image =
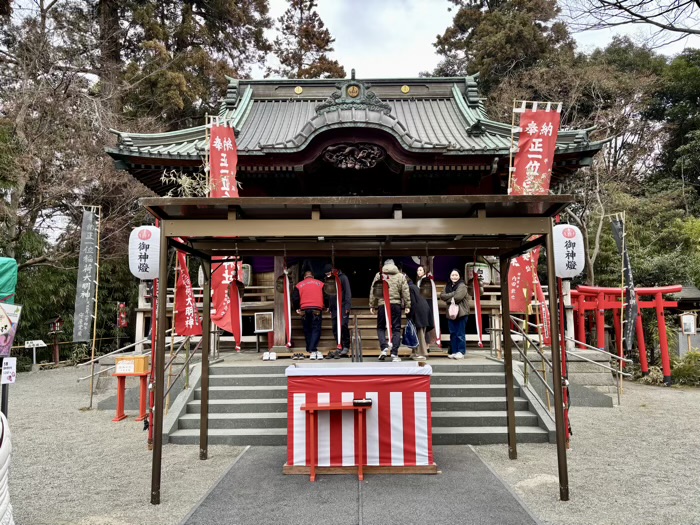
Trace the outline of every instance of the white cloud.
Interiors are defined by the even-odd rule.
[[[355,68],[358,78],[380,78],[417,77],[420,72],[433,70],[440,61],[433,45],[438,34],[442,34],[451,23],[455,12],[453,4],[445,0],[319,0],[317,11],[335,39],[333,58],[338,60],[349,76],[351,68]],[[615,31],[609,30],[582,33],[575,35],[579,50],[589,52],[610,42],[616,33],[627,34],[643,42],[645,34],[636,27],[622,27]],[[685,47],[700,47],[700,38],[695,37],[666,46],[661,51],[669,55],[677,54]],[[276,19],[288,8],[288,0],[270,0],[270,15]],[[263,69],[257,69],[252,73],[255,78],[263,78]]]

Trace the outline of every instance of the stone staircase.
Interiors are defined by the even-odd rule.
[[[250,445],[272,445],[285,446],[287,441],[287,391],[284,370],[291,362],[278,361],[264,364],[218,364],[210,367],[209,444]],[[499,363],[482,360],[478,363],[454,362],[444,359],[432,359],[433,372],[431,386],[433,428],[433,443],[437,445],[458,444],[486,444],[507,443],[505,383],[504,366]],[[547,442],[553,437],[527,399],[521,396],[520,387],[515,385],[516,434],[518,443]],[[176,428],[169,436],[169,442],[177,444],[197,444],[199,440],[199,421],[201,389],[196,387],[193,399],[186,403],[185,413],[180,416]]]

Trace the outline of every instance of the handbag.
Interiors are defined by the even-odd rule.
[[[405,328],[402,340],[402,344],[412,349],[416,349],[419,345],[417,333],[414,323],[409,319]]]
[[[454,298],[451,301],[451,303],[448,308],[448,318],[452,320],[456,320],[459,314],[459,308],[457,304],[455,303]]]

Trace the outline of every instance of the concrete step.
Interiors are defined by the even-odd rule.
[[[432,374],[431,381],[431,385],[453,385],[480,384],[505,385],[505,373],[501,372],[470,372],[437,372]]]
[[[286,446],[287,442],[287,428],[257,428],[235,429],[220,429],[210,428],[208,432],[208,443],[211,445],[230,445],[243,446],[247,445],[266,446]],[[199,429],[182,429],[174,432],[169,436],[169,442],[176,444],[199,444]]]
[[[253,428],[287,428],[287,412],[261,412],[259,413],[210,413],[208,418],[209,422],[209,428],[214,429],[221,429],[230,428],[234,429]],[[200,428],[200,414],[192,413],[182,415],[179,421],[179,429],[196,429]]]
[[[432,411],[432,418],[433,427],[482,427],[503,426],[507,426],[507,413],[505,410],[491,411],[475,411]],[[538,420],[536,415],[526,410],[519,410],[515,412],[516,426],[538,426]]]
[[[249,385],[239,386],[209,386],[209,399],[240,399],[287,398],[287,386],[283,385],[271,385],[253,386]],[[505,385],[480,384],[464,385],[442,384],[432,384],[431,389],[431,397],[491,397],[505,394]],[[195,393],[195,400],[201,399],[201,388],[196,388]],[[515,386],[515,395],[519,396],[519,388]]]
[[[266,362],[255,365],[244,365],[218,364],[210,366],[210,377],[218,375],[272,375],[277,374],[284,376],[285,369],[293,362],[290,360],[280,360],[272,362]],[[433,369],[433,378],[439,373],[499,373],[504,374],[504,368],[502,364],[496,363],[471,363],[462,361],[450,360],[444,360],[444,354],[434,354],[437,358],[433,360],[429,358],[427,362]],[[401,349],[400,356],[408,355],[408,350]],[[371,362],[376,361],[376,357],[373,359],[369,359],[364,362]],[[347,360],[338,360],[338,363],[350,362]],[[278,356],[284,354],[279,351]],[[307,356],[306,362],[310,362]],[[262,359],[262,352],[260,355]]]
[[[284,377],[285,370],[292,362],[274,362],[265,362],[264,365],[241,365],[219,364],[210,366],[210,378],[217,375],[269,375],[274,374]]]
[[[272,385],[279,386],[283,386],[287,384],[287,379],[283,373],[277,372],[266,374],[218,374],[210,376],[210,386],[267,386]],[[483,384],[501,385],[505,384],[505,377],[504,373],[492,372],[485,373],[481,372],[461,372],[449,373],[441,372],[439,373],[433,373],[431,381],[433,385],[452,385]]]
[[[247,445],[266,446],[285,446],[287,442],[287,428],[258,428],[228,429],[210,428],[208,432],[208,443],[214,445],[221,444],[243,446]],[[434,445],[465,444],[471,444],[475,445],[507,443],[507,427],[433,427],[432,441]],[[545,430],[537,427],[516,427],[516,435],[518,443],[541,443],[548,442],[548,435]],[[174,444],[199,444],[200,429],[179,429],[169,436],[169,441]]]
[[[489,397],[505,395],[505,385],[477,384],[456,385],[454,384],[431,384],[431,396],[440,398],[449,397]],[[519,388],[514,387],[515,397],[519,396]]]
[[[282,398],[266,399],[209,399],[209,413],[255,413],[280,412],[286,415],[288,402],[286,397]],[[201,410],[201,405],[200,401],[190,401],[187,405],[186,412],[199,414]]]
[[[437,427],[433,426],[432,445],[462,445],[469,444],[474,445],[497,444],[507,443],[508,431],[507,426],[489,427]],[[523,427],[516,427],[516,439],[518,443],[547,443],[549,439],[547,431],[541,428],[532,426],[525,426]]]
[[[505,396],[481,397],[431,397],[433,411],[488,411],[495,410],[506,411],[506,397]],[[516,411],[523,411],[528,410],[529,406],[528,401],[523,398],[516,397],[514,401],[514,407]]]
[[[253,386],[248,385],[246,386],[210,386],[209,391],[209,400],[220,399],[264,399],[287,398],[287,385]],[[201,387],[195,390],[195,400],[201,399]]]
[[[283,373],[278,373],[258,374],[218,374],[210,376],[210,387],[239,386],[287,386],[287,379]]]

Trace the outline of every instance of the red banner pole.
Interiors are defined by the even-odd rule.
[[[157,303],[159,280],[154,278],[153,283],[151,302],[152,302],[151,323],[151,363],[149,383],[149,388],[150,392],[149,397],[148,424],[148,435],[147,442],[148,450],[153,450],[153,434],[155,397],[154,386],[155,372],[154,368],[155,358],[156,336],[157,320]],[[159,220],[156,218],[156,227],[159,227]]]

